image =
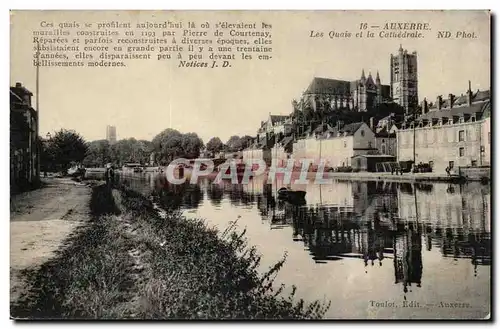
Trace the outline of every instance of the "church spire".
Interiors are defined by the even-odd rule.
[[[379,84],[380,83],[380,79],[379,72],[377,69],[376,78],[376,83]]]
[[[365,72],[363,68],[362,70],[361,81],[364,82],[366,81]]]

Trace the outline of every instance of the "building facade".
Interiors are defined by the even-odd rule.
[[[398,150],[397,155],[399,161],[413,161],[414,156],[416,163],[430,163],[434,172],[445,173],[446,168],[451,168],[452,173],[458,173],[458,167],[490,166],[491,150],[491,137],[490,120],[491,104],[489,99],[482,96],[490,93],[477,92],[476,97],[469,91],[470,97],[465,105],[455,106],[455,99],[450,97],[448,106],[438,105],[434,107],[429,107],[429,111],[424,113],[413,123],[398,130],[397,135]]]
[[[270,114],[267,120],[261,122],[261,126],[258,131],[257,136],[257,142],[260,142],[262,145],[262,141],[268,140],[275,136],[286,136],[292,133],[292,124],[291,119],[289,115],[274,115]]]
[[[381,129],[376,129],[375,136],[375,147],[381,155],[386,155],[397,156],[397,139],[396,135],[397,129],[396,125],[391,125],[385,127]]]
[[[116,128],[117,127],[108,125],[106,129],[106,140],[111,144],[113,144],[117,142],[117,139]]]
[[[325,112],[340,109],[349,109],[355,111],[367,111],[374,108],[378,105],[389,100],[390,94],[390,86],[386,85],[382,85],[378,71],[375,80],[374,80],[370,72],[367,78],[363,69],[359,80],[350,81],[324,78],[315,77],[303,94],[303,104],[308,104],[312,107],[314,111],[321,111]]]
[[[346,125],[339,129],[337,128],[331,129],[323,134],[318,136],[311,135],[304,139],[300,139],[295,142],[293,146],[293,153],[292,157],[297,165],[301,164],[299,163],[302,158],[310,159],[318,164],[322,159],[326,166],[334,168],[351,166],[351,158],[356,155],[363,154],[374,154],[378,152],[375,146],[375,134],[366,123],[361,122]]]
[[[40,177],[39,171],[40,153],[38,134],[38,112],[31,106],[31,97],[34,95],[20,83],[16,83],[15,87],[10,87],[10,172],[11,192],[17,192],[33,186],[39,183]]]
[[[391,69],[391,79],[390,83],[391,97],[393,101],[403,107],[407,113],[412,110],[416,110],[418,105],[418,77],[417,54],[415,51],[410,54],[400,46],[397,55],[391,55],[391,61],[390,65]]]

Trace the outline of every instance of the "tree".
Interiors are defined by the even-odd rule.
[[[88,150],[85,158],[82,163],[87,167],[103,167],[107,163],[114,162],[114,156],[111,149],[108,140],[97,140],[88,143]]]
[[[88,146],[84,139],[79,134],[74,131],[62,129],[55,134],[55,136],[48,140],[46,149],[44,150],[48,153],[43,157],[50,159],[54,165],[64,172],[66,172],[73,163],[81,163],[84,159],[88,150]]]
[[[206,145],[206,149],[210,152],[214,154],[218,153],[222,151],[224,147],[224,145],[219,137],[214,137],[210,139]]]
[[[183,156],[187,158],[192,159],[199,157],[201,148],[203,148],[204,144],[202,140],[198,136],[196,133],[188,133],[181,136],[181,145],[183,152]]]
[[[165,163],[174,159],[177,155],[182,153],[181,144],[180,138],[182,134],[178,131],[170,128],[163,131],[154,137],[152,141],[155,152],[158,154],[158,159],[161,163]]]
[[[226,144],[228,151],[232,152],[236,152],[240,150],[241,146],[241,143],[240,138],[241,137],[234,135],[230,137]]]
[[[243,149],[244,149],[250,146],[254,139],[254,138],[248,135],[245,135],[240,138],[240,150]]]
[[[104,166],[108,163],[113,163],[117,165],[122,165],[128,162],[132,162],[144,164],[148,163],[150,155],[153,151],[152,142],[145,140],[137,140],[133,137],[128,139],[123,139],[112,145],[111,146],[107,140],[101,140],[93,141],[88,143],[88,151],[83,163],[86,167],[100,167]]]
[[[200,150],[203,146],[203,142],[196,133],[191,133],[183,134],[176,130],[169,128],[160,133],[153,138],[152,144],[152,148],[158,155],[157,159],[160,163],[164,164],[176,158],[182,157],[191,158],[195,158],[199,156]]]

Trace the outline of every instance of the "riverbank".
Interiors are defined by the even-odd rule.
[[[321,176],[318,172],[309,171],[306,176],[306,179],[311,180],[318,178],[327,179],[357,181],[380,181],[403,182],[413,183],[418,182],[433,182],[456,183],[463,183],[467,181],[475,181],[488,182],[490,179],[488,174],[474,175],[465,177],[455,174],[450,175],[437,173],[407,173],[399,174],[387,172],[326,172]],[[176,172],[176,178],[182,178],[187,181],[191,181],[192,169],[188,167],[180,177]],[[292,181],[298,180],[302,173],[298,170],[294,170],[290,176]],[[215,171],[210,173],[200,176],[214,180],[220,173]],[[237,173],[235,182],[241,183],[244,173]],[[258,176],[269,175],[269,169],[266,171]],[[276,177],[283,177],[284,173],[277,173]],[[137,177],[144,174],[134,174],[129,177]],[[165,177],[165,169],[159,174]],[[225,177],[226,181],[231,178]]]
[[[91,190],[88,186],[77,183],[69,179],[45,178],[41,188],[11,196],[10,201],[10,288],[11,302],[15,303],[23,292],[29,289],[30,282],[25,280],[24,272],[35,270],[55,256],[56,251],[63,245],[65,240],[79,227],[88,221],[88,203],[90,199]]]
[[[264,274],[259,274],[256,270],[261,259],[254,249],[247,246],[243,235],[238,235],[230,228],[223,232],[208,228],[202,221],[187,219],[172,211],[163,211],[160,215],[149,199],[128,189],[111,189],[104,185],[93,188],[89,203],[91,220],[71,235],[54,258],[37,269],[22,273],[32,286],[11,307],[11,316],[18,318],[107,319],[265,319],[320,318],[329,306],[318,302],[309,304],[301,300],[294,302],[293,295],[281,296],[282,289],[275,289],[272,283],[274,277],[284,263],[284,259]]]
[[[410,173],[396,174],[376,172],[357,172],[355,173],[351,172],[347,173],[341,172],[332,172],[324,174],[324,177],[340,180],[363,181],[382,181],[405,182],[445,182],[452,183],[464,181],[466,180],[457,175],[451,175],[451,176],[434,173]]]

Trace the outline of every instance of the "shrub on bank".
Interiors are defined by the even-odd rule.
[[[141,227],[140,231],[154,232],[156,241],[162,241],[154,247],[154,239],[149,241],[154,251],[147,254],[146,263],[150,264],[149,281],[146,289],[142,290],[142,308],[139,312],[141,318],[199,318],[222,319],[308,319],[321,318],[330,305],[316,301],[308,305],[303,300],[293,301],[295,289],[286,297],[281,296],[284,286],[276,289],[273,284],[274,278],[285,262],[285,257],[271,268],[266,274],[260,275],[257,270],[261,259],[255,248],[248,247],[244,236],[245,232],[237,234],[233,226],[220,233],[216,229],[208,228],[202,221],[187,219],[176,213],[167,213],[165,217],[159,216],[153,208],[151,202],[136,192],[126,189],[122,189],[123,205]]]

